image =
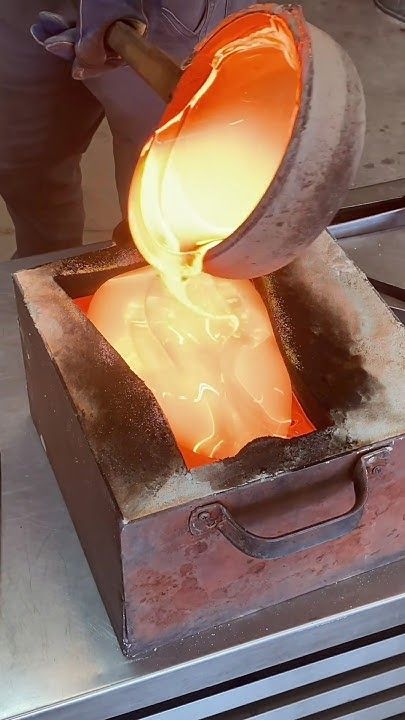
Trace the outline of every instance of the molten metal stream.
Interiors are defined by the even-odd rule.
[[[245,15],[224,25],[198,52],[185,73],[158,130],[144,148],[133,178],[129,204],[129,217],[132,234],[140,251],[151,266],[110,279],[95,293],[88,316],[154,394],[166,416],[189,465],[232,456],[250,440],[267,435],[286,437],[291,423],[292,392],[289,377],[278,348],[264,303],[250,281],[217,279],[201,271],[205,253],[237,229],[251,213],[271,183],[289,143],[299,103],[300,77],[298,57],[294,41],[285,21],[262,11]]]

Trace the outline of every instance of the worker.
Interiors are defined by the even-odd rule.
[[[156,126],[164,108],[163,102],[137,75],[104,46],[105,30],[119,17],[136,18],[147,23],[147,38],[181,62],[191,53],[195,44],[227,15],[250,4],[248,0],[163,0],[113,0],[81,0],[78,16],[71,0],[2,0],[0,14],[0,189],[15,226],[18,257],[74,247],[82,242],[84,215],[81,182],[80,161],[104,115],[112,131],[117,186],[122,212],[125,218],[129,186],[137,159],[145,141]],[[47,12],[40,11],[48,4]]]
[[[18,257],[77,246],[81,243],[84,223],[80,160],[105,114],[112,132],[117,187],[123,216],[125,218],[129,185],[140,150],[161,116],[163,104],[156,94],[130,69],[104,46],[105,30],[119,17],[132,17],[147,22],[147,37],[179,61],[185,60],[199,40],[227,15],[251,4],[249,0],[163,0],[105,0],[80,0],[80,14],[75,11],[73,0],[2,0],[0,11],[0,193],[4,199],[15,226]],[[405,22],[405,0],[373,0],[379,9],[399,21]],[[44,3],[48,4],[48,12],[41,12]]]

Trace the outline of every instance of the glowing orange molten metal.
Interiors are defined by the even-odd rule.
[[[136,245],[146,260],[163,274],[175,293],[179,290],[178,278],[200,273],[205,253],[231,234],[243,223],[258,204],[269,186],[283,158],[291,136],[299,105],[301,91],[299,58],[292,34],[283,19],[265,12],[246,13],[223,26],[197,53],[181,79],[174,97],[162,119],[160,126],[144,148],[134,174],[129,203],[129,220]]]
[[[153,266],[118,276],[105,283],[94,295],[88,316],[154,394],[165,414],[189,465],[199,464],[194,453],[210,460],[232,456],[253,438],[270,435],[286,437],[291,423],[292,392],[289,377],[275,340],[268,314],[261,298],[250,281],[217,279],[202,272],[204,253],[235,231],[248,217],[271,183],[289,142],[299,102],[300,80],[298,56],[292,35],[284,21],[263,11],[240,16],[221,28],[198,52],[184,74],[160,126],[144,149],[136,169],[130,195],[129,218],[134,241],[147,261]]]
[[[89,317],[137,375],[142,378],[155,396],[169,421],[180,446],[209,458],[231,457],[248,442],[256,437],[270,435],[286,436],[291,422],[291,388],[288,375],[276,343],[266,309],[258,293],[250,282],[219,279],[203,274],[188,282],[189,296],[197,301],[203,312],[198,313],[177,300],[151,268],[145,268],[108,280],[95,295],[90,308]]]

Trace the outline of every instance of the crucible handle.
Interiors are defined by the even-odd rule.
[[[262,537],[251,532],[238,523],[225,506],[218,502],[196,508],[192,513],[189,520],[189,529],[192,534],[198,536],[217,530],[235,547],[248,556],[263,559],[273,559],[285,557],[300,551],[315,547],[331,540],[337,539],[349,533],[359,526],[364,510],[368,494],[368,474],[381,472],[391,448],[384,447],[364,455],[357,460],[354,470],[353,479],[355,494],[355,500],[351,510],[341,515],[278,537]]]
[[[113,23],[106,33],[106,43],[125,60],[127,64],[139,74],[143,79],[166,103],[170,102],[175,89],[182,74],[182,69],[171,57],[158,47],[149,43],[143,36],[146,26],[135,20],[121,20]]]
[[[158,47],[149,43],[144,36],[147,30],[146,24],[139,20],[124,17],[112,23],[105,33],[105,43],[121,57],[161,98],[165,103],[169,103],[183,71],[181,67],[166,53]],[[74,5],[78,11],[81,4],[81,0],[74,0]]]

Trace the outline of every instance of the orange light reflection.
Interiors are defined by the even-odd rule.
[[[204,254],[238,228],[251,213],[271,183],[289,143],[298,108],[300,92],[299,58],[291,33],[284,20],[263,11],[242,16],[222,27],[197,53],[182,78],[159,128],[145,147],[136,168],[129,198],[129,222],[136,245],[151,266],[110,279],[96,292],[89,309],[88,317],[154,394],[166,416],[189,466],[233,455],[253,438],[271,435],[287,437],[291,423],[292,392],[289,377],[278,348],[264,303],[250,281],[217,279],[202,272]]]

